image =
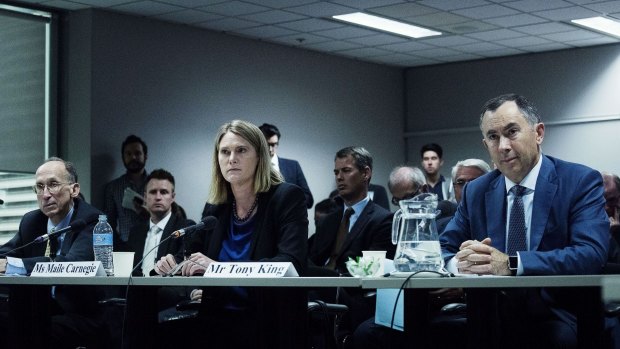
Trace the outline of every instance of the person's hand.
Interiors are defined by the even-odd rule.
[[[0,273],[4,273],[6,272],[7,260],[5,259],[0,259]]]
[[[183,266],[181,270],[182,271],[182,275],[187,276],[191,276],[198,273],[204,273],[209,264],[214,261],[213,260],[198,252],[199,253],[193,253],[188,259]]]
[[[190,300],[193,301],[201,301],[202,295],[202,289],[193,289],[190,294]]]
[[[491,246],[491,238],[485,238],[482,242],[472,241],[466,241],[461,245],[461,249],[455,256],[457,259],[457,265],[459,272],[472,274],[487,275],[511,275],[508,265],[508,255]]]
[[[159,275],[165,275],[167,274],[174,269],[177,264],[175,259],[173,255],[169,254],[165,255],[167,256],[162,256],[159,261],[158,260],[154,267],[155,272]]]
[[[457,263],[457,267],[460,273],[465,274],[475,274],[475,272],[471,271],[470,267],[479,263],[488,263],[488,259],[486,256],[478,255],[473,255],[475,254],[474,250],[469,249],[468,247],[478,244],[490,244],[491,239],[487,238],[481,242],[477,240],[469,240],[465,241],[460,245],[459,250],[455,255]]]

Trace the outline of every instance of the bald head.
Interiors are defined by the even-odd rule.
[[[425,190],[425,178],[423,173],[419,168],[407,166],[399,166],[394,168],[390,174],[388,184],[388,188],[392,196],[392,202],[394,205],[398,205],[399,200],[408,199],[416,195]]]

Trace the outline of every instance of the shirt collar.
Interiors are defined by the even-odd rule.
[[[279,161],[277,154],[273,154],[275,155],[271,158],[271,163],[275,166],[277,167],[278,165],[278,159]]]
[[[53,225],[52,221],[48,218],[47,228],[48,234],[53,229],[56,231],[63,228],[67,227],[69,224],[73,215],[74,210],[74,206],[72,205],[67,215],[55,226]]]
[[[160,228],[160,231],[163,231],[171,217],[172,211],[170,211],[165,217],[156,224],[149,220],[149,230],[152,229],[153,226],[156,225]]]
[[[354,215],[358,216],[363,210],[369,202],[370,201],[370,197],[367,195],[364,199],[351,206],[350,207],[353,208],[354,212],[355,210]],[[349,206],[348,207],[345,203],[344,205],[344,209],[348,208]]]
[[[533,192],[535,189],[538,176],[542,165],[542,161],[543,155],[540,153],[538,161],[532,169],[523,179],[520,183],[515,183],[506,177],[505,178],[506,191],[509,192],[512,187],[518,184],[529,189],[525,192]]]

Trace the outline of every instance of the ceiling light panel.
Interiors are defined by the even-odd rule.
[[[360,12],[332,16],[334,19],[367,27],[401,35],[413,38],[418,38],[441,35],[442,33],[425,28],[404,23]]]

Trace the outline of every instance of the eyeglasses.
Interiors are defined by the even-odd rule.
[[[68,183],[52,182],[48,184],[35,184],[32,188],[34,192],[38,195],[42,195],[44,192],[46,187],[50,194],[56,194],[60,191],[61,187],[65,185],[70,185],[74,183]]]
[[[453,182],[454,187],[455,186],[462,187],[466,184],[472,181],[477,178],[473,178],[471,179],[466,180],[464,179],[459,179]]]
[[[269,142],[267,143],[269,147],[271,147],[276,148],[279,144],[279,142]]]
[[[398,197],[393,196],[391,202],[396,206],[398,206],[400,201],[405,200],[411,199],[420,193],[420,189],[417,189],[417,190],[411,193],[409,193],[405,195],[401,198],[396,198]]]

